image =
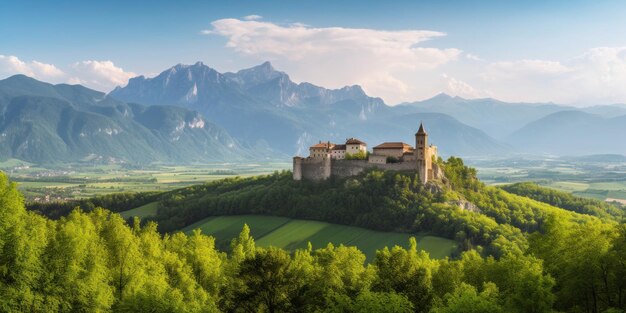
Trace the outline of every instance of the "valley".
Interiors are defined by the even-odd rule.
[[[144,165],[112,164],[94,164],[84,163],[49,165],[39,165],[15,159],[11,159],[0,163],[0,170],[8,174],[12,180],[18,183],[18,187],[28,201],[38,201],[42,202],[74,200],[102,195],[126,192],[137,192],[166,191],[225,178],[238,176],[245,177],[270,173],[288,168],[290,164],[285,162],[233,163],[211,163],[191,165],[178,165],[158,164]]]
[[[15,159],[0,162],[0,170],[4,171],[16,182],[28,201],[54,201],[86,198],[113,193],[130,192],[166,191],[225,178],[239,176],[246,177],[291,169],[291,162],[287,160],[272,162],[242,163],[213,163],[189,165],[176,165],[158,164],[146,165],[108,164],[90,164],[86,163],[51,165],[43,166]],[[602,200],[611,199],[626,201],[626,158],[615,155],[598,155],[586,157],[561,157],[531,156],[508,158],[466,158],[467,163],[477,169],[479,178],[488,185],[499,185],[525,181],[532,181],[544,186],[568,192],[578,196]]]
[[[500,185],[528,181],[533,181],[543,186],[571,193],[577,196],[609,201],[617,200],[619,202],[626,200],[626,157],[619,155],[596,155],[594,156],[572,157],[538,156],[531,156],[501,159],[490,159],[484,158],[468,159],[467,163],[477,168],[479,176],[483,182],[492,185]]]

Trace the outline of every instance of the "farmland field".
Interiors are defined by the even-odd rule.
[[[291,250],[302,248],[306,248],[309,241],[315,249],[324,247],[330,242],[336,245],[342,244],[350,246],[356,246],[366,254],[367,258],[371,261],[375,255],[376,250],[397,245],[407,247],[410,237],[417,237],[418,247],[430,253],[431,257],[438,258],[443,258],[450,255],[456,248],[456,244],[453,240],[422,234],[412,234],[374,231],[362,228],[315,221],[301,220],[279,217],[252,215],[239,215],[237,216],[227,216],[211,217],[197,222],[183,229],[184,232],[189,233],[196,229],[201,229],[203,234],[213,235],[216,239],[216,245],[221,249],[227,249],[230,240],[239,234],[244,224],[248,224],[257,244],[264,247],[273,246]]]
[[[478,177],[487,184],[498,185],[526,181],[533,181],[543,186],[571,193],[578,196],[608,201],[617,200],[626,200],[626,163],[612,161],[610,157],[603,161],[601,156],[597,158],[548,158],[544,157],[503,159],[499,160],[491,159],[468,159],[467,163],[471,166],[478,168]]]
[[[99,165],[79,164],[67,164],[43,167],[15,159],[11,159],[0,163],[0,169],[8,174],[12,180],[18,183],[18,187],[23,193],[28,201],[60,201],[123,192],[166,191],[187,186],[225,178],[239,176],[243,177],[271,173],[278,170],[289,169],[291,163],[222,163],[189,165],[183,166],[175,165],[157,164],[141,166],[135,166],[124,164],[103,164]]]

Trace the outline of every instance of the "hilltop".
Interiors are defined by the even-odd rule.
[[[247,178],[232,178],[189,187],[159,194],[115,195],[59,205],[32,204],[30,208],[53,217],[58,217],[66,214],[77,205],[87,209],[101,206],[120,212],[150,204],[149,215],[141,208],[143,218],[158,222],[160,232],[171,232],[182,229],[203,219],[215,216],[249,214],[278,216],[327,222],[360,227],[380,231],[391,231],[409,233],[426,233],[456,240],[461,251],[481,246],[488,255],[500,255],[511,250],[525,250],[528,244],[526,234],[541,230],[547,221],[552,218],[576,221],[600,219],[611,222],[622,220],[624,208],[585,199],[583,204],[557,207],[558,203],[575,202],[560,194],[549,198],[562,198],[561,202],[539,202],[547,200],[526,198],[532,195],[523,188],[505,190],[485,185],[477,179],[475,170],[466,166],[460,158],[451,158],[446,161],[439,159],[437,163],[445,173],[444,180],[423,185],[414,171],[391,171],[369,170],[350,178],[332,178],[321,182],[303,181],[293,181],[291,171]]]

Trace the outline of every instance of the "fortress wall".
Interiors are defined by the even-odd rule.
[[[300,159],[300,171],[301,179],[314,180],[323,180],[329,178],[331,174],[331,160],[328,158],[324,159]],[[295,167],[294,172],[295,174]]]
[[[293,176],[293,180],[302,180],[302,159],[304,158],[298,157],[294,157],[293,160],[293,172],[292,170]]]
[[[369,167],[373,167],[374,165],[370,163],[366,160],[333,160],[331,170],[331,175],[334,177],[347,177],[357,175],[362,172]]]
[[[366,160],[340,160],[305,158],[296,157],[293,161],[293,180],[300,180],[304,179],[309,180],[323,180],[332,177],[338,177],[343,178],[358,175],[367,169],[374,168],[384,170],[404,171],[411,170],[416,170],[416,162],[405,162],[381,164],[375,163],[370,163]]]
[[[397,163],[379,164],[377,164],[376,167],[377,168],[384,170],[404,171],[411,170],[416,170],[417,166],[416,167],[416,162],[401,162]]]
[[[334,177],[348,177],[360,174],[362,172],[366,169],[371,168],[375,168],[383,170],[393,170],[397,171],[414,170],[416,169],[416,163],[412,162],[386,163],[388,164],[369,163],[367,160],[333,160],[331,170],[331,175]]]

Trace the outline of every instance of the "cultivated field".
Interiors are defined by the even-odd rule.
[[[251,234],[259,246],[273,246],[291,250],[302,248],[306,248],[309,242],[316,248],[324,247],[330,242],[336,245],[342,244],[357,247],[366,254],[367,258],[371,261],[375,255],[376,250],[397,245],[407,247],[410,236],[417,237],[418,247],[430,253],[431,257],[438,258],[443,258],[450,255],[456,248],[456,244],[453,240],[421,234],[412,234],[374,231],[361,228],[314,221],[292,219],[281,217],[250,215],[239,215],[237,216],[223,216],[207,218],[186,227],[182,231],[189,233],[196,229],[201,229],[204,234],[208,234],[216,237],[216,245],[222,249],[227,249],[231,239],[237,237],[245,223],[251,228]]]
[[[596,159],[592,161],[582,158],[577,159],[553,158],[518,158],[514,159],[492,160],[487,159],[475,160],[467,160],[468,164],[478,169],[479,178],[486,183],[496,185],[527,181],[533,181],[543,186],[571,193],[578,196],[608,201],[621,200],[626,200],[626,163],[622,162],[606,161]]]
[[[177,166],[162,164],[155,164],[147,166],[133,166],[122,164],[100,165],[76,164],[68,164],[43,167],[19,160],[11,159],[0,163],[0,169],[8,174],[12,181],[18,182],[18,187],[24,194],[28,201],[55,201],[90,197],[107,194],[125,192],[166,191],[187,186],[234,176],[251,176],[270,173],[279,170],[290,169],[290,163],[223,163]]]

